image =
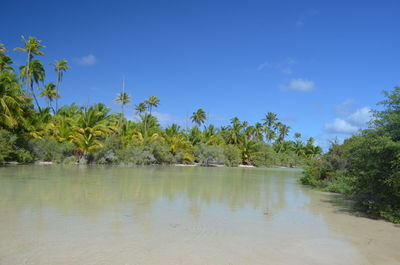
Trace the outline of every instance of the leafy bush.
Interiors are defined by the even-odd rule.
[[[238,166],[241,162],[241,153],[239,149],[236,146],[232,145],[226,145],[224,149],[224,154],[225,158],[224,161],[225,165],[230,167],[234,167]]]
[[[10,161],[15,161],[19,162],[28,163],[33,161],[33,157],[31,153],[27,150],[21,146],[21,141],[16,135],[11,133],[11,132],[4,130],[0,130],[0,163],[2,163]]]
[[[258,167],[269,167],[275,165],[276,165],[276,160],[277,154],[272,147],[266,144],[266,143],[261,142],[257,144],[257,154],[254,158],[253,160],[253,164]]]
[[[51,161],[59,163],[63,161],[67,157],[72,155],[74,150],[74,145],[70,143],[66,142],[58,143],[54,138],[50,137],[44,137],[39,139],[31,139],[29,142],[29,148],[34,156],[38,160],[47,161]]]
[[[202,144],[197,145],[194,150],[194,154],[196,161],[200,163],[202,165],[208,166],[212,164],[223,164],[224,162],[224,158],[223,149],[219,146],[213,146],[207,145],[202,143]]]

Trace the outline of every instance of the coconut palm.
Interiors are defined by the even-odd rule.
[[[54,66],[54,69],[57,73],[57,84],[56,88],[59,92],[60,84],[61,82],[63,77],[63,73],[66,72],[67,69],[70,69],[70,66],[68,65],[68,61],[64,59],[62,59],[58,61],[56,59],[55,61],[52,65]],[[56,98],[56,111],[58,111],[58,98]]]
[[[267,127],[271,129],[273,125],[274,125],[277,120],[277,114],[272,112],[268,112],[265,116],[264,120],[263,118],[264,123]]]
[[[202,109],[198,109],[196,112],[195,111],[191,117],[192,122],[196,123],[199,126],[201,126],[206,120],[207,119],[205,111]]]
[[[30,100],[21,89],[16,76],[13,72],[5,71],[0,71],[0,128],[4,128],[13,129],[22,126],[27,127],[28,123],[26,119],[27,113],[25,106],[29,106]]]
[[[29,66],[20,66],[20,77],[24,83],[28,84],[28,86],[30,89],[32,96],[33,96],[38,109],[40,111],[41,109],[34,90],[32,86],[36,83],[37,85],[40,81],[44,81],[45,77],[45,70],[41,62],[40,61],[35,59],[31,61]]]
[[[48,105],[48,107],[52,109],[54,114],[56,113],[52,105],[53,100],[59,98],[58,90],[56,89],[56,85],[53,83],[49,83],[43,88],[41,94],[40,92],[40,97],[45,97]]]
[[[121,104],[121,112],[119,126],[119,133],[121,133],[122,128],[122,124],[124,117],[124,108],[126,104],[130,103],[130,99],[131,99],[129,95],[125,92],[122,92],[117,95],[116,102]]]
[[[7,50],[4,46],[4,44],[0,43],[0,71],[7,70],[13,70],[12,66],[10,65],[13,63],[11,58],[4,54]]]
[[[154,108],[158,106],[160,102],[160,100],[155,96],[150,96],[149,99],[146,100],[145,103],[148,107],[150,115],[151,115],[153,106]]]
[[[254,133],[255,139],[258,141],[263,141],[263,135],[264,129],[262,124],[258,122],[256,124],[255,122],[254,129],[255,130]]]
[[[145,112],[146,110],[146,104],[142,102],[143,103],[140,103],[136,105],[135,106],[135,113],[137,114],[141,114]]]
[[[42,55],[40,56],[46,55],[41,51],[40,50],[46,47],[41,45],[41,41],[34,37],[29,37],[28,41],[22,35],[21,38],[24,44],[23,48],[18,47],[13,50],[15,50],[27,53],[27,59],[25,67],[25,73],[27,80],[30,72],[31,63],[34,57],[34,55]],[[32,81],[28,80],[27,85],[30,86],[31,82]]]

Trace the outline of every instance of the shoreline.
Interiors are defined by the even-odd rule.
[[[153,164],[145,165],[123,164],[95,164],[97,163],[89,164],[85,164],[73,163],[67,164],[50,161],[36,161],[32,163],[23,163],[14,161],[11,161],[0,164],[0,166],[13,166],[26,165],[49,166],[55,165],[74,166],[122,166],[143,167],[160,166],[183,167],[209,167],[228,168],[228,166],[221,164],[211,164],[207,166],[203,165],[199,163],[189,164],[176,163],[172,164]],[[248,165],[241,164],[230,168],[260,168],[283,169],[302,169],[302,167],[295,167],[277,166],[263,167],[259,167],[252,165]]]

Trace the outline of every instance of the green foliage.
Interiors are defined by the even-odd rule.
[[[386,99],[380,103],[384,106],[383,110],[374,112],[375,120],[370,124],[374,127],[363,131],[358,135],[353,136],[345,141],[342,145],[333,143],[328,153],[323,156],[320,161],[316,161],[309,166],[304,172],[303,177],[299,180],[304,184],[309,185],[329,191],[344,193],[349,195],[357,202],[357,206],[371,214],[380,216],[393,222],[400,222],[400,100],[400,88],[396,87],[393,92],[385,92]]]
[[[241,162],[241,153],[239,148],[238,148],[234,145],[227,145],[224,149],[224,155],[225,157],[224,161],[225,165],[230,167],[234,167],[238,166]]]
[[[33,139],[29,140],[29,148],[34,156],[36,160],[47,161],[51,161],[59,163],[63,161],[67,157],[73,155],[74,148],[75,148],[73,144],[66,142],[58,142],[52,137],[47,136],[43,138]]]
[[[22,140],[17,138],[19,137],[5,130],[0,130],[0,163],[2,163],[12,161],[20,162],[24,163],[28,163],[33,161],[33,158],[29,151],[23,148],[20,143],[21,141]]]
[[[223,149],[219,146],[211,146],[204,144],[199,144],[201,145],[197,145],[194,149],[194,154],[196,161],[205,166],[209,166],[213,164],[223,164],[224,162],[224,156]]]

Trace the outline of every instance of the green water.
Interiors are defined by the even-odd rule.
[[[358,264],[400,264],[400,228],[390,223],[355,216],[341,199],[334,195],[310,190],[298,184],[297,179],[302,172],[296,170],[236,168],[164,167],[145,167],[141,168],[119,167],[16,166],[0,168],[0,265],[27,264],[80,264],[84,265],[111,264],[121,265],[160,264]]]

